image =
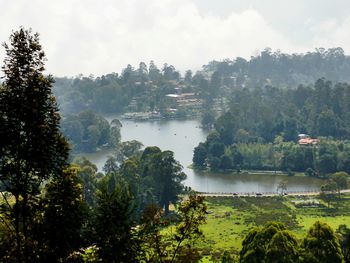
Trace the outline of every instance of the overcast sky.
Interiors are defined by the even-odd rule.
[[[160,68],[165,61],[182,71],[188,69],[197,70],[212,59],[220,60],[239,56],[248,58],[267,47],[289,53],[311,51],[318,47],[342,47],[348,55],[350,51],[350,0],[344,0],[139,0],[0,0],[0,42],[7,41],[12,30],[17,30],[21,25],[40,33],[42,43],[48,59],[46,64],[48,72],[57,76],[75,76],[80,73],[98,75],[121,71],[128,63],[137,68],[140,61],[148,62],[153,59]],[[2,62],[4,53],[1,47],[0,58]]]

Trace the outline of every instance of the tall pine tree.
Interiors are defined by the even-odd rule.
[[[44,180],[61,173],[62,169],[66,164],[68,153],[68,144],[60,132],[59,127],[60,118],[57,105],[52,92],[53,77],[43,75],[45,55],[39,42],[39,35],[21,28],[11,34],[9,44],[3,43],[6,54],[2,68],[4,75],[4,81],[0,91],[0,179],[4,185],[5,191],[11,194],[15,200],[14,205],[9,203],[12,221],[16,239],[16,262],[29,262],[29,250],[30,238],[28,233],[32,212],[29,203],[39,192],[39,187]]]

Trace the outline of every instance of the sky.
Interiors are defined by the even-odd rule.
[[[251,58],[267,47],[287,53],[305,53],[319,47],[329,48],[334,47],[342,47],[346,54],[350,54],[350,0],[344,0],[139,0],[0,0],[0,43],[7,42],[11,32],[22,26],[40,34],[40,40],[48,60],[46,64],[47,73],[57,76],[75,76],[79,74],[99,76],[113,72],[120,73],[129,63],[136,69],[141,61],[148,64],[152,59],[160,69],[165,62],[172,65],[182,72],[188,69],[195,71],[212,60],[233,59],[237,57]],[[4,48],[0,49],[0,61],[4,59]]]

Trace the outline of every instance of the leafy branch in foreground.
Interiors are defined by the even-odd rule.
[[[198,251],[194,246],[196,240],[203,236],[200,226],[205,223],[206,219],[207,207],[204,201],[204,197],[191,193],[184,198],[177,209],[178,223],[174,228],[174,232],[172,233],[173,227],[169,226],[168,218],[163,216],[162,210],[153,205],[150,206],[144,211],[142,228],[140,231],[144,237],[145,251],[148,251],[144,255],[146,262],[158,262],[162,263],[169,262],[195,262],[201,258]],[[166,233],[166,230],[170,230],[170,233]]]

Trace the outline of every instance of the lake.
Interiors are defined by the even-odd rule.
[[[197,120],[182,120],[154,121],[136,122],[128,120],[121,120],[123,126],[121,130],[122,141],[133,140],[141,141],[146,146],[157,146],[163,150],[172,150],[176,159],[183,165],[187,178],[184,183],[186,186],[190,186],[194,190],[206,192],[275,192],[280,181],[287,180],[287,191],[307,191],[318,190],[324,182],[319,179],[307,177],[288,177],[287,175],[273,174],[250,174],[220,173],[199,171],[195,171],[187,167],[192,163],[193,148],[197,146],[199,142],[203,142],[209,132],[200,128],[200,122]],[[89,160],[96,164],[100,171],[106,160],[114,151],[109,150],[94,153],[84,154]],[[107,116],[107,119],[110,121],[117,116]]]

